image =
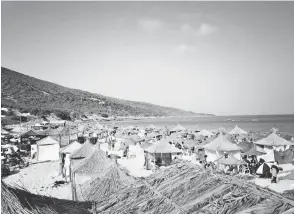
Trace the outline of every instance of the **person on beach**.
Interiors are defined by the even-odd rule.
[[[62,153],[61,161],[60,166],[60,173],[64,179],[64,170],[65,158],[66,154]]]
[[[271,170],[272,178],[271,183],[277,183],[277,176],[280,170],[281,172],[283,169],[279,167],[278,168],[278,163],[276,160],[271,168]]]

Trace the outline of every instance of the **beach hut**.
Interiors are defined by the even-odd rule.
[[[238,127],[237,123],[236,126],[229,132],[228,133],[228,134],[233,135],[247,135],[248,133],[244,130]]]
[[[165,139],[163,139],[145,149],[145,151],[151,154],[154,154],[154,157],[156,161],[159,157],[160,158],[162,162],[161,165],[163,166],[169,166],[172,160],[172,154],[181,153],[183,151],[177,148],[173,145],[169,143],[169,140]]]
[[[275,131],[272,133],[267,137],[262,139],[255,142],[253,143],[259,145],[275,147],[286,146],[294,146],[294,143],[291,142],[286,140],[283,138],[277,135]]]
[[[175,126],[172,130],[171,128],[171,132],[178,132],[186,130],[187,129],[182,126],[178,124],[179,125]]]
[[[37,161],[54,161],[59,160],[59,154],[60,146],[59,142],[55,140],[49,136],[41,140],[37,141]]]

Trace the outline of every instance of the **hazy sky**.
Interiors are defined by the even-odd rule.
[[[176,2],[2,2],[2,66],[15,70],[22,73],[69,87],[124,99],[142,101],[199,112],[219,114],[277,114],[294,113],[294,2]]]

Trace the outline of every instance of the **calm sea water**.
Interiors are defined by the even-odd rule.
[[[224,128],[229,131],[237,124],[241,128],[247,131],[255,131],[266,132],[270,130],[274,125],[281,132],[289,134],[294,135],[294,115],[262,115],[258,116],[223,116],[201,117],[179,118],[158,118],[154,119],[134,120],[120,122],[116,122],[116,124],[127,126],[129,125],[146,126],[150,124],[154,124],[155,126],[162,127],[166,126],[172,129],[178,123],[183,126],[189,128],[194,128],[211,130],[211,131],[219,129],[220,127]],[[230,119],[230,121],[226,120]]]

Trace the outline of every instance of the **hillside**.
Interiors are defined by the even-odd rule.
[[[76,89],[67,88],[60,85],[34,78],[11,70],[6,68],[1,67],[1,96],[2,106],[7,106],[17,108],[25,112],[37,113],[41,109],[48,112],[48,113],[56,111],[76,112],[82,114],[87,112],[89,113],[104,114],[120,116],[156,116],[154,117],[163,116],[204,116],[207,114],[199,114],[174,108],[160,106],[142,102],[137,102],[118,99],[105,96]]]

